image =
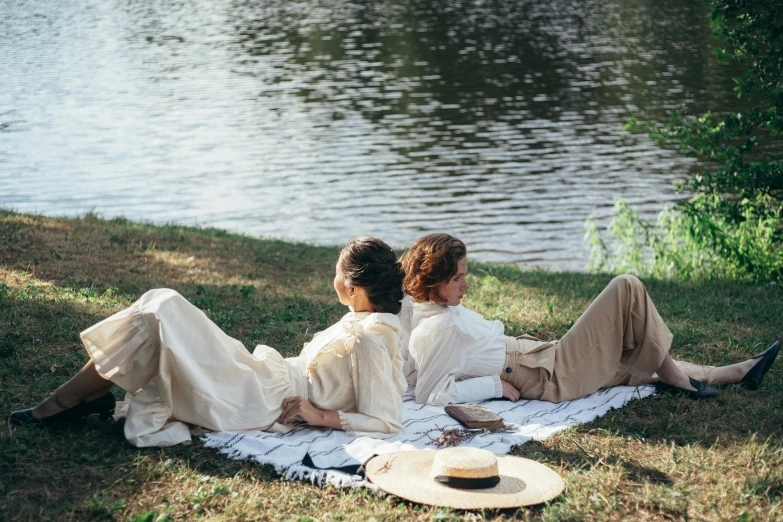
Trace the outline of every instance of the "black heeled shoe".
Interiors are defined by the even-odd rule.
[[[745,375],[739,383],[742,386],[750,390],[758,390],[764,377],[776,358],[780,349],[780,342],[779,340],[772,343],[769,348],[760,354],[753,357],[753,359],[760,358],[760,361],[753,366]]]
[[[713,398],[720,395],[720,390],[713,386],[689,377],[690,383],[695,389],[695,391],[685,389],[659,381],[655,385],[657,391],[681,395],[693,399],[700,399]]]
[[[88,416],[92,414],[99,414],[100,420],[104,421],[113,415],[115,409],[116,401],[112,393],[110,392],[96,399],[88,402],[84,401],[72,407],[45,418],[37,418],[32,416],[32,409],[23,410],[12,412],[9,417],[9,422],[20,425],[45,425],[49,426],[62,423],[70,423],[85,419]]]

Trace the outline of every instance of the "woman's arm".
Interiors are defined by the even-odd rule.
[[[291,396],[284,399],[282,405],[282,412],[276,421],[281,424],[287,424],[296,421],[302,421],[315,426],[321,426],[341,430],[342,428],[338,413],[319,409],[300,396]]]
[[[457,380],[462,375],[471,338],[462,332],[457,325],[435,329],[416,328],[412,334],[409,346],[417,361],[417,379],[415,393],[417,403],[440,404],[444,405],[452,403],[473,402],[502,396],[503,392],[499,375],[485,376],[462,380]]]

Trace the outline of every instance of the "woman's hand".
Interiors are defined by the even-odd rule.
[[[337,429],[342,429],[338,414],[335,412],[324,411],[317,408],[300,396],[291,396],[284,399],[282,405],[282,412],[275,422],[282,424],[288,424],[294,422],[304,422],[316,426],[322,426]]]
[[[502,389],[502,397],[507,398],[512,402],[518,401],[520,397],[520,392],[512,385],[506,381],[501,381]]]

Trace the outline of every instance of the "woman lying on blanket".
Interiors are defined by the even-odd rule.
[[[521,398],[560,402],[585,396],[603,387],[657,383],[658,388],[696,398],[715,397],[719,392],[713,385],[739,383],[756,390],[777,354],[780,342],[775,342],[767,351],[744,362],[724,367],[710,367],[672,360],[668,354],[673,336],[657,312],[643,284],[635,276],[623,275],[613,279],[560,341],[546,342],[526,335],[516,338],[505,336],[501,321],[491,321],[459,304],[469,287],[466,281],[468,266],[465,246],[462,241],[446,234],[433,234],[418,239],[401,260],[406,274],[403,286],[412,299],[404,301],[401,318],[410,333],[405,365],[406,378],[415,388],[416,402],[436,404],[469,402],[502,397],[515,401]]]
[[[126,390],[130,401],[124,428],[128,441],[138,447],[174,444],[191,440],[187,423],[219,431],[268,429],[276,422],[283,424],[296,421],[343,430],[357,436],[388,437],[401,431],[402,396],[406,388],[401,351],[402,331],[398,316],[401,307],[403,271],[393,250],[378,238],[359,237],[343,248],[336,265],[334,287],[340,302],[352,310],[326,330],[315,335],[298,357],[284,359],[276,350],[260,344],[251,355],[240,342],[226,335],[206,315],[174,290],[150,290],[128,308],[83,331],[81,337],[91,359],[81,371],[34,408],[11,413],[11,422],[45,424],[74,421],[96,412],[107,418],[116,406],[111,390],[114,383]]]

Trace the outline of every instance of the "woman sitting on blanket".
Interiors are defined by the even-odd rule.
[[[502,322],[486,320],[479,314],[463,307],[460,303],[469,287],[466,281],[468,266],[465,244],[448,234],[433,234],[418,239],[401,260],[406,274],[403,286],[412,299],[404,301],[401,318],[410,333],[404,371],[409,383],[415,383],[416,402],[435,404],[463,403],[503,397],[515,401],[521,398],[559,402],[583,397],[603,387],[657,382],[659,389],[683,394],[693,398],[715,397],[719,392],[713,385],[741,383],[755,390],[777,355],[780,342],[775,342],[767,351],[742,363],[717,368],[672,360],[668,354],[673,336],[661,318],[640,280],[630,275],[617,276],[608,285],[560,340],[546,342],[530,336],[506,337]]]
[[[398,316],[401,307],[403,271],[393,250],[378,238],[358,237],[343,249],[337,262],[334,287],[340,302],[352,310],[326,330],[315,335],[298,357],[284,359],[276,350],[260,344],[251,355],[240,342],[226,335],[201,311],[172,289],[150,290],[128,308],[81,332],[81,338],[91,359],[80,372],[34,408],[11,413],[11,422],[45,424],[74,421],[96,412],[107,418],[116,406],[111,390],[114,383],[128,391],[129,405],[124,429],[127,440],[137,447],[170,445],[191,440],[188,424],[220,431],[268,429],[276,422],[283,424],[298,421],[345,431],[355,436],[388,437],[401,431],[402,396],[406,388],[401,351],[402,331]]]

